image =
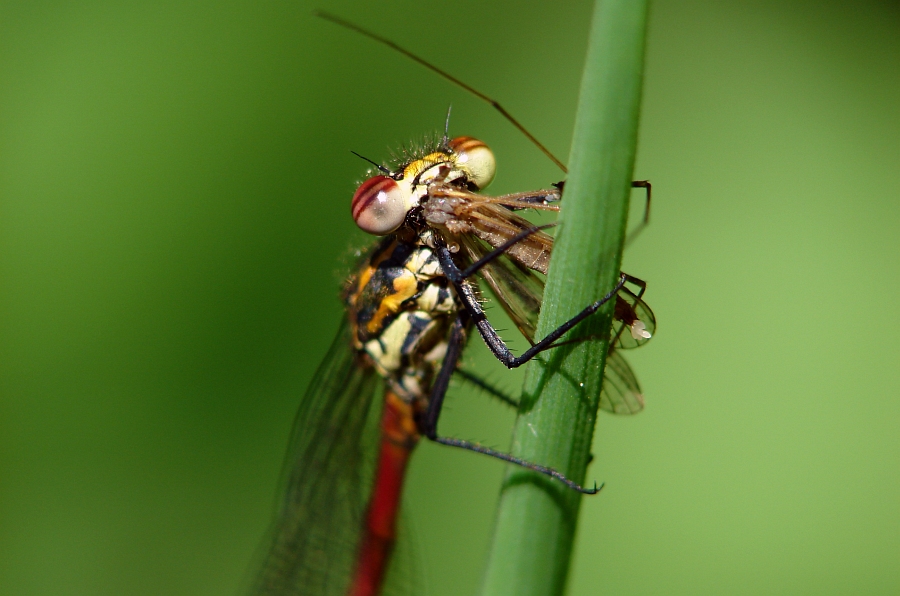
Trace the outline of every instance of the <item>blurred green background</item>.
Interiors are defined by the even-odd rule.
[[[349,198],[366,168],[349,150],[381,160],[391,148],[439,129],[452,102],[451,132],[482,137],[499,156],[498,192],[538,188],[560,179],[559,172],[491,109],[394,53],[311,16],[312,3],[276,2],[0,2],[0,593],[16,595],[216,595],[236,593],[271,512],[280,463],[297,403],[342,314],[336,293],[353,249],[367,243],[349,218]],[[584,500],[570,594],[897,594],[900,590],[900,332],[897,301],[900,280],[900,10],[895,2],[657,1],[652,5],[644,104],[636,177],[654,182],[653,224],[625,256],[626,270],[647,280],[660,331],[652,344],[629,357],[647,393],[647,411],[631,419],[600,416],[590,476],[608,484],[600,496]],[[461,0],[449,4],[337,2],[319,5],[379,30],[497,98],[562,158],[568,150],[591,3],[489,3]],[[414,457],[406,497],[429,595],[471,594],[479,584],[503,467],[483,457],[423,443]],[[456,388],[442,430],[505,448],[513,416],[483,396]],[[467,359],[513,392],[520,377],[491,366],[477,338]]]

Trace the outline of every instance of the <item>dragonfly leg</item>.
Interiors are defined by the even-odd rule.
[[[589,495],[598,494],[603,485],[586,488],[568,478],[563,474],[551,468],[530,462],[518,457],[468,441],[446,437],[439,437],[437,433],[437,424],[452,375],[456,370],[456,365],[466,341],[466,329],[468,313],[462,312],[454,321],[443,362],[431,390],[431,395],[428,400],[428,407],[424,415],[418,422],[420,432],[426,437],[434,442],[486,455],[556,479],[573,490]]]
[[[550,347],[567,332],[580,322],[597,311],[601,306],[614,297],[623,286],[627,276],[623,273],[618,283],[607,295],[588,306],[517,357],[508,348],[488,320],[472,288],[452,259],[452,253],[445,247],[439,247],[437,251],[437,256],[445,274],[452,282],[469,315],[485,342],[496,358],[509,368],[516,368]]]
[[[530,462],[506,453],[489,448],[470,441],[460,439],[437,436],[437,424],[451,376],[454,372],[465,343],[465,333],[468,322],[468,313],[462,311],[453,323],[446,353],[439,372],[432,387],[427,409],[423,416],[418,420],[419,430],[427,438],[438,443],[484,454],[556,479],[572,489],[585,494],[597,494],[603,485],[586,488],[571,480],[561,473],[551,468]]]
[[[535,232],[557,226],[555,222],[529,228],[517,234],[496,248],[485,255],[480,259],[466,268],[465,270],[459,271],[459,277],[463,279],[470,277],[482,268],[494,260],[498,258],[514,245],[535,233]]]
[[[437,425],[445,396],[449,385],[450,379],[454,372],[466,340],[466,328],[468,320],[468,313],[460,312],[452,325],[451,332],[447,343],[447,347],[441,367],[433,383],[428,402],[427,408],[423,416],[417,421],[421,434],[432,440],[436,440]]]
[[[561,482],[569,488],[584,494],[592,495],[597,493],[603,488],[603,484],[587,488],[571,480],[561,473],[551,468],[530,462],[512,455],[489,448],[476,443],[459,439],[444,437],[436,437],[432,440],[438,443],[449,446],[461,448],[483,454],[553,478]]]
[[[509,396],[489,383],[477,376],[463,369],[456,368],[455,374],[473,385],[484,391],[501,402],[514,408],[518,408],[519,401]]]

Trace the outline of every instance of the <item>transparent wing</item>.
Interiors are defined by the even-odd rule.
[[[600,398],[600,409],[616,414],[636,414],[644,408],[644,399],[638,382],[633,372],[618,350],[613,348],[608,352],[604,373],[604,378]]]
[[[633,349],[645,345],[656,332],[656,321],[655,316],[647,304],[628,288],[623,286],[618,292],[614,314],[614,321],[612,333],[613,343],[620,349]]]
[[[420,558],[421,549],[412,528],[411,517],[403,512],[407,510],[405,500],[401,505],[401,511],[397,531],[397,540],[391,554],[384,582],[379,596],[405,596],[425,594],[424,586],[425,582],[421,574],[422,566]]]
[[[494,259],[479,272],[519,330],[529,341],[533,341],[539,312],[543,297],[544,281],[524,265],[504,254]],[[651,339],[656,329],[656,318],[649,306],[627,287],[623,286],[617,293],[612,332],[612,342],[618,349],[631,349],[643,346]],[[465,234],[462,241],[471,262],[479,260],[490,252],[490,248],[475,238]]]
[[[261,562],[251,593],[255,595],[287,595],[344,596],[356,556],[378,450],[381,399],[375,399],[381,385],[379,377],[370,369],[359,367],[351,347],[349,326],[345,319],[324,361],[320,365],[300,404],[283,470],[282,489],[283,498],[260,554]]]
[[[634,338],[631,332],[631,326],[638,318],[645,324],[647,333],[655,332],[655,318],[651,310],[635,293],[623,286],[617,296],[614,316],[611,346],[607,359],[600,399],[600,408],[615,414],[635,414],[643,409],[644,401],[639,384],[629,365],[618,351],[621,347],[630,348],[639,347],[650,339],[644,337]],[[502,254],[480,270],[480,274],[497,298],[501,305],[526,338],[532,343],[543,295],[544,283],[535,273]],[[469,258],[475,262],[489,252],[489,248],[475,238],[464,236],[463,243]]]

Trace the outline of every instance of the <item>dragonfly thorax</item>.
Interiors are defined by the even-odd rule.
[[[437,150],[402,165],[393,172],[374,176],[363,182],[354,194],[351,204],[351,210],[354,220],[362,230],[375,235],[387,235],[397,230],[406,220],[410,212],[419,207],[429,194],[429,189],[434,185],[480,190],[490,184],[496,172],[496,161],[492,152],[485,143],[471,137],[457,137],[445,143]]]

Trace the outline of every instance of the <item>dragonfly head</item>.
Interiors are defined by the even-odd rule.
[[[482,190],[493,180],[496,170],[496,163],[493,153],[482,141],[469,137],[457,137],[447,142],[442,149],[410,162],[393,173],[385,168],[381,168],[384,173],[369,178],[360,185],[354,194],[351,204],[351,212],[356,223],[364,231],[374,235],[387,235],[398,229],[406,220],[408,213],[419,205],[431,184],[462,185],[471,190]]]

